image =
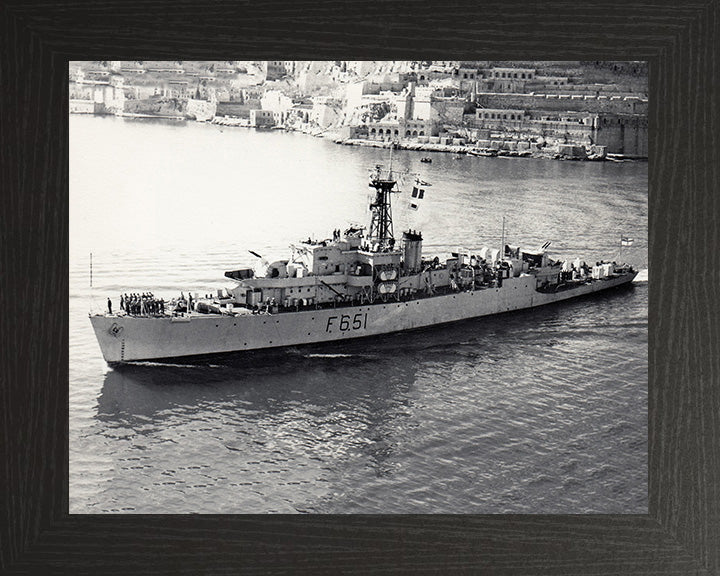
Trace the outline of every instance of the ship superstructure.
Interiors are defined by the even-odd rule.
[[[332,239],[314,240],[310,238],[291,247],[289,258],[267,262],[258,255],[258,266],[226,272],[225,276],[235,281],[236,285],[212,298],[178,299],[162,311],[131,313],[125,310],[90,317],[105,360],[111,363],[188,356],[299,345],[382,334],[543,305],[632,282],[636,274],[631,266],[600,262],[591,267],[582,261],[554,261],[547,253],[549,242],[534,250],[501,244],[501,248],[482,247],[469,253],[456,252],[442,262],[439,257],[424,259],[422,249],[423,237],[421,231],[405,230],[399,243],[394,238],[391,199],[400,189],[392,171],[377,166],[371,175],[369,185],[373,190],[368,231],[359,226],[333,232]],[[417,179],[411,196],[421,198],[427,183]]]
[[[360,227],[346,229],[342,234],[338,229],[331,240],[314,241],[310,239],[291,247],[290,259],[275,261],[267,265],[262,276],[256,276],[257,269],[247,268],[224,273],[227,277],[239,281],[238,286],[230,291],[234,300],[255,309],[263,307],[278,311],[299,309],[308,306],[355,304],[371,304],[377,301],[399,300],[422,292],[433,293],[433,287],[449,286],[448,268],[439,266],[439,260],[425,262],[422,258],[422,233],[409,230],[403,233],[401,245],[397,246],[393,232],[391,194],[399,193],[397,182],[389,171],[384,173],[379,165],[371,177],[369,185],[374,189],[373,199],[369,207],[371,213],[369,233]]]

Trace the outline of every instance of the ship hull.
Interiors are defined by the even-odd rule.
[[[244,314],[240,315],[194,314],[183,317],[142,317],[115,315],[95,315],[90,318],[104,358],[110,364],[137,361],[209,355],[252,350],[259,350],[346,340],[409,330],[541,306],[587,295],[630,283],[637,276],[635,272],[590,282],[557,292],[540,292],[535,289],[535,278],[529,275],[504,280],[502,287],[494,287],[403,301],[378,302],[364,305],[312,309],[274,314]]]

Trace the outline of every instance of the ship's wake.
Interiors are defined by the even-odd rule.
[[[127,363],[127,365],[149,367],[160,367],[183,368],[222,368],[222,365],[208,364],[187,364],[167,362],[151,361],[132,361]]]
[[[354,354],[342,353],[310,353],[308,354],[304,354],[304,357],[309,358],[350,358],[358,356]]]
[[[638,274],[633,281],[633,283],[637,284],[638,283],[647,283],[648,281],[648,270],[647,268],[645,269],[641,269],[638,273]]]

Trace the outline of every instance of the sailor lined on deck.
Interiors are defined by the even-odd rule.
[[[125,294],[121,297],[121,308],[128,314],[135,315],[139,315],[152,314],[150,315],[164,314],[164,300],[155,298],[152,292],[138,294],[137,293]]]

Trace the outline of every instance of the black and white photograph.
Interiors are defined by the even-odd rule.
[[[69,61],[69,513],[74,514],[648,514],[648,63],[644,61],[153,61]]]

